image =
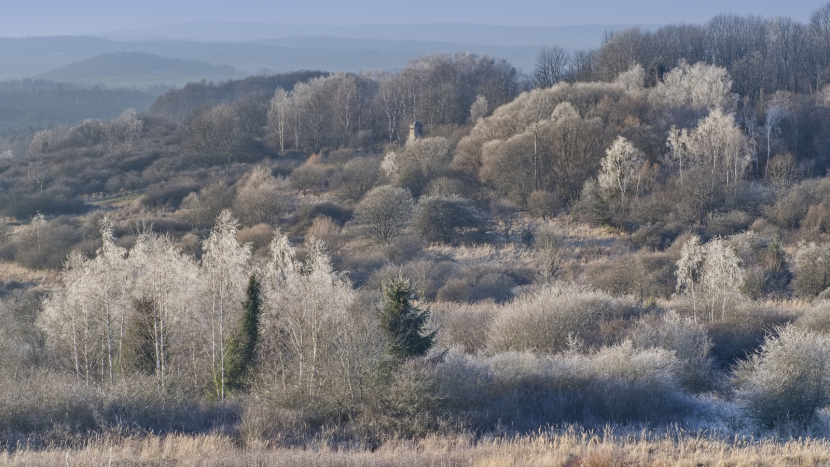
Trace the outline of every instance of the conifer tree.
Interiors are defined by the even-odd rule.
[[[378,309],[381,330],[386,342],[386,351],[393,359],[400,362],[410,358],[425,355],[433,346],[435,342],[436,330],[427,334],[427,324],[430,315],[428,310],[422,311],[411,304],[413,292],[411,283],[408,279],[398,276],[383,287],[384,301]]]
[[[259,336],[259,325],[262,302],[260,292],[260,282],[255,274],[250,277],[239,325],[231,337],[228,347],[227,365],[225,377],[225,389],[234,390],[243,386],[244,379],[254,362],[257,343]]]

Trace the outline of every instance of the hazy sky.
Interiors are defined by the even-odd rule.
[[[518,26],[552,26],[598,24],[662,24],[682,22],[704,22],[716,14],[729,12],[768,16],[783,15],[804,22],[822,2],[767,0],[699,0],[679,2],[671,0],[641,0],[636,2],[613,0],[570,0],[566,1],[536,0],[363,0],[356,2],[338,0],[84,0],[6,0],[11,3],[0,17],[0,37],[11,37],[69,34],[86,34],[119,29],[140,28],[197,20],[253,21],[267,23],[300,24],[394,24],[417,23],[470,23]]]

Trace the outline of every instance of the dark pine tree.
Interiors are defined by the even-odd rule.
[[[260,284],[256,275],[252,275],[249,281],[245,300],[243,304],[243,312],[239,325],[232,335],[227,348],[226,389],[231,391],[241,388],[248,373],[254,362],[256,349],[259,333],[259,317],[261,309]]]
[[[401,362],[410,358],[424,355],[433,347],[437,331],[427,332],[427,324],[430,315],[428,310],[421,310],[411,304],[413,293],[411,284],[408,279],[399,276],[383,286],[384,297],[382,304],[378,308],[380,327],[385,339],[387,352],[394,361]]]

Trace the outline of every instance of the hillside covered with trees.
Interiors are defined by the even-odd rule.
[[[6,445],[68,443],[97,436],[217,435],[244,446],[381,447],[386,443],[439,436],[505,440],[551,427],[565,437],[606,427],[607,440],[623,432],[677,429],[677,439],[707,429],[706,441],[744,449],[738,438],[828,437],[830,428],[830,2],[815,11],[809,23],[721,14],[704,25],[669,25],[653,31],[630,29],[608,35],[599,49],[571,54],[555,46],[540,50],[534,76],[522,76],[507,61],[467,54],[422,56],[399,71],[300,72],[215,83],[193,83],[160,96],[145,114],[130,109],[109,120],[90,119],[25,136],[26,155],[0,150],[0,258],[5,271],[0,284],[0,360],[12,378],[1,378],[0,433]]]

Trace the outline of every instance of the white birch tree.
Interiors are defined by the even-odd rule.
[[[146,233],[140,236],[130,252],[128,259],[134,269],[135,281],[132,291],[133,303],[143,302],[148,308],[148,330],[152,340],[154,371],[159,392],[167,391],[172,368],[170,366],[177,352],[175,348],[183,343],[176,333],[195,321],[191,317],[196,306],[192,292],[198,291],[197,268],[193,258],[185,254],[175,246],[169,237]]]
[[[636,180],[635,195],[639,189],[639,181],[637,174],[645,159],[643,152],[638,149],[623,136],[619,136],[606,151],[606,157],[602,159],[601,164],[602,168],[598,176],[598,182],[601,188],[611,195],[619,196],[624,201],[630,184]]]
[[[720,308],[721,314],[721,319],[725,319],[726,310],[729,305],[743,298],[741,290],[745,279],[745,274],[741,264],[741,260],[728,242],[720,238],[716,238],[704,245],[700,245],[700,239],[696,236],[690,239],[681,249],[681,258],[677,263],[677,294],[691,294],[696,317],[698,298],[702,299],[702,303],[709,315],[710,322],[714,322],[716,309]]]
[[[337,387],[350,397],[355,397],[355,372],[359,372],[360,364],[355,361],[357,338],[349,330],[356,325],[349,315],[349,307],[353,299],[353,292],[347,279],[333,270],[322,243],[312,238],[308,243],[308,259],[304,262],[297,261],[293,248],[285,235],[278,231],[271,244],[271,257],[264,269],[263,287],[266,300],[261,326],[264,343],[268,357],[264,359],[278,363],[275,371],[277,382],[285,399],[298,398],[301,402],[311,400]]]
[[[217,217],[215,225],[203,246],[202,268],[201,272],[205,278],[209,300],[208,317],[211,324],[210,335],[211,359],[217,398],[224,401],[226,385],[225,375],[229,336],[232,328],[239,320],[250,271],[251,244],[240,245],[236,238],[238,223],[226,209]]]

